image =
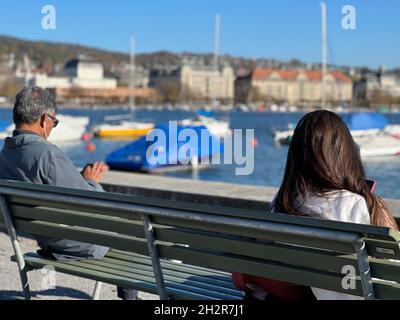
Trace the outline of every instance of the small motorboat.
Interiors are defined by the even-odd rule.
[[[294,130],[296,126],[296,124],[291,123],[286,126],[288,127],[283,130],[274,130],[273,133],[274,137],[274,141],[276,145],[290,145],[294,132]]]
[[[214,118],[215,114],[211,111],[200,110],[196,112],[196,117],[192,119],[187,119],[179,121],[178,124],[182,126],[205,126],[210,132],[213,136],[220,137],[225,137],[231,135],[230,125],[228,121],[224,121],[218,120]]]
[[[118,125],[108,124],[104,124],[95,126],[93,131],[95,136],[100,138],[107,139],[130,138],[135,138],[140,137],[145,135],[154,128],[154,125],[149,123],[144,123],[132,121],[121,121]]]
[[[149,134],[114,152],[107,156],[106,161],[107,165],[113,170],[146,172],[151,173],[163,172],[173,170],[200,168],[210,165],[210,159],[217,155],[223,154],[223,145],[219,139],[213,136],[205,126],[181,126],[176,124],[174,128],[169,125],[160,125],[153,129]],[[189,132],[196,139],[189,139],[185,134]],[[181,139],[182,134],[187,139]],[[150,138],[156,136],[157,139]]]
[[[49,141],[53,143],[62,143],[67,142],[78,141],[82,139],[83,134],[87,132],[89,123],[90,121],[89,117],[82,117],[63,115],[58,115],[57,118],[60,121],[58,126],[54,129],[53,129],[52,133],[49,138]]]
[[[49,142],[56,144],[78,141],[82,138],[83,134],[87,132],[87,128],[90,121],[89,117],[80,117],[65,115],[57,115],[57,119],[60,121],[57,127],[53,129],[52,133],[49,138]],[[7,126],[0,136],[2,138],[10,137],[15,129],[15,124],[10,125],[7,121]]]
[[[126,116],[110,116],[105,118],[105,123],[94,126],[93,130],[93,134],[97,137],[105,139],[116,139],[133,138],[137,138],[145,135],[154,128],[154,124],[135,121],[124,119]]]
[[[376,136],[369,136],[359,137],[355,138],[355,142],[356,142],[360,149],[360,153],[362,158],[375,157],[384,157],[395,156],[400,155],[400,139],[394,137],[387,134],[380,134]]]

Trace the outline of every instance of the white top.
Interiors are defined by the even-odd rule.
[[[361,196],[345,190],[339,190],[326,193],[324,196],[310,195],[305,202],[296,209],[310,217],[353,223],[369,225],[371,223],[369,211],[365,199]],[[311,289],[318,300],[358,300],[363,298],[358,297],[316,288]]]
[[[309,195],[308,200],[296,209],[310,217],[353,223],[369,225],[371,223],[369,211],[365,199],[360,195],[344,190],[340,190],[327,193],[323,196]]]

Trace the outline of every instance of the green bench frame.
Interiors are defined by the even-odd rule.
[[[74,190],[6,181],[0,181],[0,209],[3,215],[0,219],[0,226],[6,227],[14,249],[26,300],[30,298],[27,272],[50,264],[56,271],[98,281],[94,297],[98,297],[102,282],[123,286],[158,294],[161,299],[218,299],[227,300],[241,299],[241,292],[234,288],[230,280],[230,272],[239,272],[353,295],[369,299],[400,299],[400,261],[399,234],[389,228],[361,225],[268,213],[259,211],[153,198],[148,197]],[[108,246],[114,249],[101,261],[86,260],[71,262],[60,262],[41,257],[34,253],[22,254],[18,241],[17,232],[68,239]],[[356,272],[355,288],[345,289],[342,284],[344,277],[343,270],[344,266],[352,266]]]

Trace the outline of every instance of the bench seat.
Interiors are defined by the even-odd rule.
[[[46,266],[52,266],[58,272],[121,286],[133,288],[142,291],[150,293],[157,294],[157,288],[150,258],[142,255],[115,250],[111,250],[102,260],[86,260],[62,262],[40,256],[36,253],[30,253],[23,255],[28,269],[40,269]],[[232,285],[230,274],[215,270],[165,260],[161,260],[161,264],[163,271],[168,296],[172,299],[217,300],[242,300],[242,293]]]

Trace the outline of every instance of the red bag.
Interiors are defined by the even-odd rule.
[[[247,284],[253,284],[263,289],[271,295],[279,299],[284,300],[315,300],[315,297],[312,292],[310,288],[281,281],[275,280],[254,276],[247,275],[239,273],[232,273],[232,280],[235,286],[242,291],[247,293],[251,293],[251,289],[247,288]]]

